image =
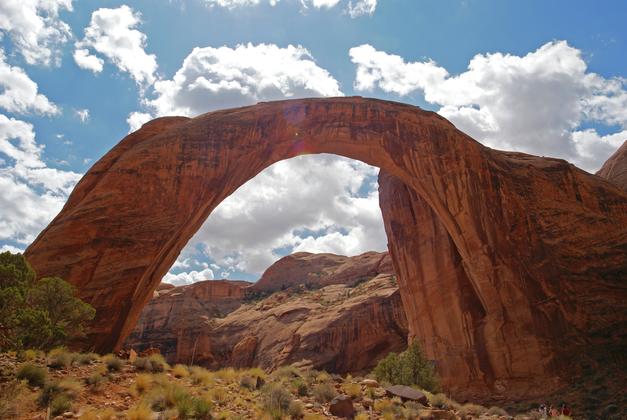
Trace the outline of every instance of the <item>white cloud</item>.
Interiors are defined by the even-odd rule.
[[[37,233],[45,226],[62,207],[68,194],[80,177],[77,173],[47,167],[42,158],[43,146],[36,143],[32,124],[0,115],[0,155],[3,159],[0,163],[0,208],[0,240],[10,240],[26,244],[32,241]]]
[[[78,48],[73,52],[73,57],[77,65],[81,68],[97,73],[102,72],[104,64],[104,60],[94,55],[90,54],[88,49],[84,48]]]
[[[72,36],[69,26],[59,18],[59,13],[64,10],[72,11],[72,0],[1,0],[0,5],[0,30],[8,33],[13,43],[28,64],[58,65],[60,61],[60,46],[69,40]]]
[[[347,255],[355,255],[371,250],[385,250],[387,242],[380,213],[376,183],[377,169],[361,162],[330,155],[316,155],[299,157],[274,164],[244,185],[219,205],[188,244],[182,255],[192,255],[199,247],[219,266],[231,271],[238,270],[258,275],[280,257],[273,250],[280,248],[294,251],[329,252]]]
[[[6,63],[4,51],[0,47],[0,106],[10,112],[23,114],[31,112],[44,115],[55,115],[60,113],[60,109],[46,97],[38,92],[38,85],[20,68]]]
[[[138,112],[132,112],[126,120],[129,126],[129,132],[133,132],[139,129],[144,124],[149,121],[153,118],[150,114],[146,113]]]
[[[175,274],[167,273],[162,280],[163,282],[172,284],[178,286],[190,284],[199,281],[206,280],[210,280],[214,279],[214,274],[212,270],[208,268],[206,268],[201,271],[181,272],[183,273]]]
[[[372,15],[376,8],[377,4],[377,0],[356,0],[353,4],[353,1],[351,0],[348,7],[348,12],[351,17],[354,18],[365,15]]]
[[[90,114],[89,109],[75,109],[74,112],[76,116],[82,123],[86,123],[89,119],[90,118]]]
[[[210,47],[196,48],[185,58],[182,66],[171,80],[161,80],[156,82],[154,86],[156,98],[145,100],[146,106],[152,110],[155,115],[177,115],[194,116],[212,110],[254,104],[258,101],[317,96],[337,96],[342,95],[337,81],[324,69],[318,66],[305,48],[291,45],[285,48],[270,44],[245,44],[232,48],[226,47],[214,48]]]
[[[10,245],[6,244],[0,247],[0,253],[5,252],[10,252],[14,254],[19,253],[24,253],[24,249],[15,247],[15,246]]]
[[[581,131],[581,124],[589,122],[627,127],[627,102],[626,81],[622,79],[607,79],[588,71],[580,51],[563,41],[546,43],[537,50],[524,56],[496,53],[476,56],[470,61],[467,71],[454,76],[433,61],[409,62],[398,56],[378,51],[368,44],[353,48],[349,52],[352,61],[357,65],[355,88],[359,90],[372,90],[376,88],[403,96],[417,91],[423,94],[426,101],[440,106],[439,113],[452,121],[459,128],[490,147],[565,158],[589,171],[595,171],[610,154],[616,142],[614,136],[600,136],[592,129]]]
[[[210,7],[218,6],[223,7],[229,9],[233,9],[239,7],[250,6],[254,6],[258,5],[264,1],[261,0],[203,0],[206,5]],[[274,6],[281,0],[266,0],[266,2],[272,6]]]
[[[74,60],[79,67],[95,72],[102,72],[103,60],[96,55],[90,53],[90,49],[102,54],[122,71],[129,73],[136,82],[141,85],[154,83],[156,79],[155,73],[157,69],[156,55],[145,53],[146,41],[146,35],[135,28],[141,23],[141,15],[125,4],[115,9],[101,8],[93,12],[89,26],[85,28],[85,37],[75,45]]]

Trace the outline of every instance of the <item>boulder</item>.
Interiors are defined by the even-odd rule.
[[[355,415],[355,411],[354,406],[352,400],[349,396],[345,395],[337,395],[330,403],[329,410],[332,415],[342,418],[347,418],[352,419]]]
[[[414,388],[408,386],[402,385],[395,385],[385,388],[386,394],[390,397],[399,397],[403,402],[408,401],[413,401],[424,405],[428,405],[428,399],[425,394],[418,390]]]

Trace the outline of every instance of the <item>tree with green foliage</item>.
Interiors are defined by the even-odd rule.
[[[414,385],[426,390],[433,392],[439,391],[439,381],[433,364],[425,356],[418,342],[413,342],[406,351],[399,354],[393,353],[389,354],[377,364],[373,372],[378,381],[385,381],[394,384],[405,385],[410,386]]]
[[[22,254],[0,253],[0,351],[17,350],[25,348],[48,349],[67,343],[71,339],[80,337],[84,334],[87,323],[95,317],[95,309],[76,297],[76,290],[72,285],[57,277],[46,277],[36,281],[36,275]]]

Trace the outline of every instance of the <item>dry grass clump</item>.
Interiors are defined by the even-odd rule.
[[[83,390],[82,384],[76,380],[71,378],[65,378],[58,382],[58,387],[60,391],[66,395],[71,399],[75,399],[80,395]]]
[[[206,393],[207,398],[214,402],[216,404],[221,406],[225,405],[228,399],[228,395],[226,391],[222,388],[213,388]]]
[[[30,386],[35,386],[40,387],[44,386],[46,380],[48,375],[47,370],[41,367],[31,363],[23,363],[18,369],[16,374],[16,378],[22,380],[26,380]]]
[[[238,380],[238,373],[232,368],[224,368],[226,369],[221,369],[217,371],[214,373],[215,377],[216,378],[226,383],[236,383]]]
[[[493,406],[489,408],[486,413],[487,415],[496,416],[504,416],[508,417],[509,415],[506,410],[496,406]]]
[[[261,391],[261,402],[265,413],[269,415],[273,419],[280,420],[287,414],[291,403],[293,402],[293,395],[278,383],[271,383],[264,386]]]
[[[360,384],[356,383],[352,383],[348,382],[343,384],[342,387],[343,390],[346,394],[354,399],[358,399],[362,397],[361,386]]]
[[[257,383],[257,379],[247,374],[245,374],[240,377],[240,386],[247,389],[252,390],[256,389]]]
[[[187,366],[181,364],[177,364],[172,368],[171,372],[174,377],[179,378],[185,378],[189,376],[190,374],[189,370],[188,370]]]
[[[31,393],[25,383],[18,381],[13,381],[0,384],[0,419],[7,419],[18,418],[23,413],[28,412],[35,406],[36,394]]]
[[[488,409],[485,407],[480,405],[469,403],[462,405],[458,410],[459,414],[462,416],[479,416],[486,413]]]
[[[325,403],[331,401],[337,394],[335,388],[329,382],[325,382],[317,385],[312,389],[312,394],[315,400],[320,403]]]
[[[107,377],[100,373],[96,372],[88,376],[85,380],[86,384],[90,386],[90,387],[93,391],[97,391],[101,389],[104,384],[108,379]]]
[[[18,356],[19,360],[29,362],[27,361],[32,361],[40,357],[42,352],[31,349],[27,349],[19,353]]]
[[[76,355],[70,352],[65,348],[63,347],[59,347],[51,350],[48,354],[48,360],[47,365],[52,368],[57,369],[66,369],[70,367]]]
[[[94,353],[77,353],[79,354],[74,354],[74,359],[77,364],[82,365],[86,365],[90,364],[94,361],[99,360],[100,356],[98,354]]]
[[[153,377],[148,374],[138,374],[135,378],[135,382],[133,385],[134,389],[138,394],[142,394],[151,389],[153,382]]]
[[[112,354],[108,354],[104,356],[103,355],[102,360],[103,362],[109,371],[121,371],[123,367],[125,362],[123,360],[116,356]]]
[[[147,357],[137,357],[133,364],[139,370],[157,373],[163,372],[170,367],[169,366],[161,354],[153,354]]]
[[[378,412],[383,412],[390,411],[392,408],[394,404],[392,400],[387,398],[381,398],[383,399],[378,399],[374,401],[373,409]]]
[[[279,368],[273,372],[272,376],[277,379],[290,379],[298,378],[303,376],[299,369],[292,365],[287,365]]]
[[[125,414],[125,418],[129,420],[153,420],[153,413],[151,409],[147,404],[143,403],[139,403],[139,404],[135,406],[128,410]]]
[[[299,419],[303,417],[305,408],[303,403],[302,402],[297,400],[294,400],[290,402],[290,403],[287,410],[287,414],[293,419]]]
[[[108,408],[102,409],[93,408],[85,411],[80,415],[79,420],[117,420],[118,417],[116,412],[112,408]]]
[[[72,406],[72,399],[68,395],[64,394],[59,394],[52,399],[50,403],[50,411],[53,416],[57,416],[71,410]]]
[[[318,374],[315,379],[318,383],[330,382],[332,381],[332,377],[326,372],[323,371]]]
[[[364,412],[360,412],[355,416],[354,420],[370,420],[370,416],[366,413]]]
[[[437,394],[427,394],[427,396],[431,405],[437,408],[443,409],[456,410],[460,409],[460,404],[449,398],[443,393],[439,393]]]
[[[214,381],[214,377],[213,373],[201,367],[197,366],[191,366],[190,369],[191,380],[194,385],[201,385],[208,386],[213,385]]]
[[[309,393],[309,386],[306,381],[300,378],[298,378],[293,381],[292,380],[291,386],[294,393],[299,396],[307,396]]]

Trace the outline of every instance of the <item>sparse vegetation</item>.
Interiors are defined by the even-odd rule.
[[[337,394],[336,390],[331,384],[327,382],[323,382],[315,386],[312,391],[312,394],[316,401],[320,403],[325,403],[331,401]]]
[[[418,343],[414,341],[405,352],[399,354],[391,353],[378,363],[373,372],[378,381],[387,382],[393,384],[398,384],[411,386],[413,385],[432,392],[437,392],[439,389],[439,382],[433,365],[424,355]]]
[[[271,418],[279,420],[283,418],[288,412],[290,405],[293,401],[293,397],[292,394],[279,384],[266,384],[262,389],[261,397],[264,410]]]
[[[123,360],[116,356],[112,354],[110,354],[103,356],[102,359],[106,366],[109,371],[121,371],[125,363]]]
[[[48,375],[47,371],[43,368],[39,366],[35,365],[31,363],[25,363],[19,367],[16,374],[16,378],[19,379],[26,380],[30,386],[35,386],[40,387],[44,386],[46,380]]]

